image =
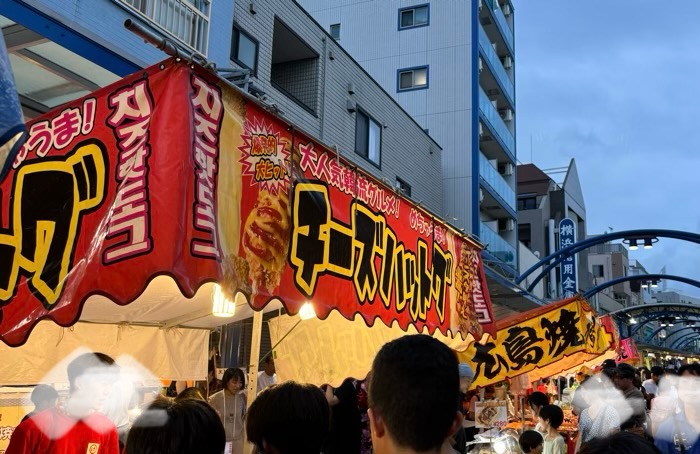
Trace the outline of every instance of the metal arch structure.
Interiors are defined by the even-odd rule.
[[[678,349],[687,349],[690,345],[691,342],[696,340],[700,337],[689,337],[689,338],[679,345]]]
[[[582,295],[587,299],[605,289],[624,282],[641,280],[642,281],[667,280],[678,281],[700,288],[700,281],[681,276],[660,274],[642,274],[638,275],[631,275],[625,276],[608,281],[598,285],[590,289]]]
[[[677,334],[683,331],[690,329],[696,329],[696,328],[700,331],[700,326],[686,326],[673,331],[668,333],[665,339],[660,343],[664,343],[668,339]],[[667,328],[666,326],[662,326],[654,330],[652,334],[647,337],[645,342],[650,343],[656,335]],[[685,334],[690,334],[689,332]]]
[[[650,304],[633,306],[609,313],[618,319],[623,321],[628,318],[633,318],[637,319],[637,323],[632,327],[628,325],[628,337],[634,336],[642,327],[648,323],[661,318],[672,316],[682,318],[683,320],[696,319],[700,320],[700,306],[689,304],[658,303],[660,304]]]
[[[684,341],[689,341],[694,339],[692,338],[700,338],[700,334],[696,332],[691,332],[693,333],[689,333],[685,334],[672,342],[670,346],[672,348],[677,348],[683,345]]]
[[[551,260],[554,261],[545,267],[528,286],[527,291],[531,293],[539,281],[552,269],[568,257],[592,246],[604,243],[608,241],[630,238],[652,237],[677,239],[700,244],[700,234],[680,231],[657,229],[643,229],[639,230],[632,230],[617,232],[595,236],[575,243],[565,248],[559,250],[551,254],[544,258],[520,275],[513,283],[519,285],[530,275]]]

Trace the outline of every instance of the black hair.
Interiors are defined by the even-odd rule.
[[[196,387],[188,387],[182,391],[176,396],[175,400],[178,401],[185,399],[195,399],[205,401],[204,397],[201,390]]]
[[[227,389],[228,382],[235,378],[238,378],[242,385],[242,389],[245,389],[246,384],[245,383],[245,375],[241,369],[237,368],[228,368],[224,373],[222,379],[222,385],[223,389]]]
[[[564,415],[562,410],[559,406],[553,405],[544,405],[540,410],[539,416],[541,420],[545,420],[548,421],[550,426],[556,429],[560,427],[564,420]]]
[[[680,376],[687,372],[691,375],[694,376],[700,376],[700,364],[698,363],[695,363],[691,364],[686,364],[680,367],[677,372],[677,375]]]
[[[621,378],[629,379],[633,379],[637,373],[636,369],[632,366],[626,363],[620,363],[614,371],[615,375]]]
[[[216,411],[206,402],[194,399],[186,399],[182,400],[158,399],[150,404],[144,412],[137,418],[129,432],[125,450],[129,454],[187,454],[195,452],[199,454],[221,454],[225,448],[226,438],[223,425]]]
[[[518,441],[522,451],[526,454],[532,450],[543,444],[543,439],[542,435],[538,432],[533,430],[525,430],[520,436]]]
[[[58,399],[58,393],[51,385],[39,384],[32,390],[30,398],[32,402],[35,406],[39,406],[43,402]]]
[[[601,365],[602,368],[616,368],[617,364],[615,360],[611,359],[605,359]]]
[[[109,356],[103,353],[95,352],[90,352],[78,356],[69,363],[67,367],[67,374],[71,392],[75,391],[75,380],[87,372],[102,368],[115,372],[114,382],[118,378],[116,375],[117,371],[114,360]]]
[[[531,406],[535,406],[542,407],[549,404],[549,399],[547,395],[539,391],[535,391],[528,396],[527,401]]]
[[[658,366],[653,366],[651,369],[651,374],[654,375],[660,376],[664,374],[664,371],[662,367]]]
[[[267,354],[263,359],[263,364],[268,364],[274,360],[272,353],[269,354]]]
[[[581,447],[579,454],[662,454],[653,444],[636,434],[629,432],[621,431],[605,438],[596,438],[584,443]]]
[[[309,384],[301,384],[289,381],[278,385],[274,385],[262,391],[253,402],[248,410],[246,417],[246,432],[248,440],[262,450],[265,443],[274,447],[282,454],[316,454],[321,452],[330,429],[330,409],[323,391],[319,388]]]
[[[369,407],[380,415],[389,432],[398,445],[420,452],[439,448],[448,436],[458,411],[459,395],[459,382],[458,361],[454,352],[443,343],[427,335],[411,335],[398,338],[384,345],[374,359],[368,392]]]

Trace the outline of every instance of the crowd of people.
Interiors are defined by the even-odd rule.
[[[259,454],[415,453],[454,454],[466,451],[466,445],[477,434],[473,422],[475,401],[499,394],[499,388],[487,387],[473,397],[473,369],[467,364],[459,364],[454,352],[431,336],[411,335],[389,342],[380,349],[365,380],[348,379],[336,388],[289,382],[276,384],[273,358],[266,359],[258,378],[259,394],[249,406],[245,398],[245,375],[241,369],[227,368],[220,383],[211,377],[205,390],[195,387],[185,388],[175,398],[161,397],[148,404],[122,434],[112,417],[104,414],[120,370],[109,355],[89,352],[74,359],[67,367],[70,395],[60,408],[56,406],[57,394],[51,387],[38,386],[31,395],[36,408],[16,427],[5,454],[54,453],[124,454],[243,453],[246,438]],[[686,365],[670,376],[661,369],[638,370],[627,364],[605,364],[599,373],[577,377],[580,383],[571,401],[578,418],[578,443],[575,448],[559,431],[565,414],[543,391],[532,392],[526,401],[536,419],[534,427],[521,433],[518,444],[523,453],[565,454],[650,453],[700,454],[700,365]]]

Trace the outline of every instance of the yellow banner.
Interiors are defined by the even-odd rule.
[[[583,298],[575,297],[563,301],[527,312],[505,320],[498,324],[497,337],[483,344],[474,343],[464,352],[459,354],[461,361],[471,364],[475,372],[474,385],[483,386],[528,372],[531,381],[541,377],[554,375],[598,356],[611,348],[613,337],[600,322],[595,313]]]

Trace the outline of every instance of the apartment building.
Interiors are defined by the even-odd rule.
[[[509,0],[425,1],[392,0],[378,1],[354,0],[299,0],[300,4],[383,86],[443,148],[442,158],[443,216],[452,223],[480,237],[487,246],[486,260],[507,275],[516,275],[518,268],[516,187],[515,54],[513,7]]]

